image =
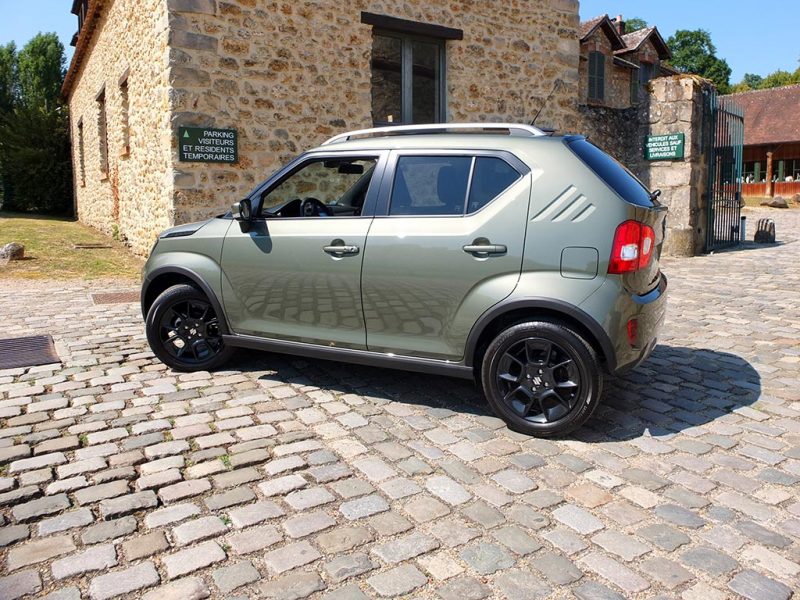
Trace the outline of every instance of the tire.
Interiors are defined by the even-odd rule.
[[[575,431],[591,416],[601,399],[603,378],[597,354],[581,336],[564,324],[556,321],[538,320],[513,325],[501,332],[489,345],[483,357],[481,369],[481,384],[485,395],[494,413],[505,421],[510,429],[536,437],[559,437]]]
[[[146,320],[146,332],[149,345],[157,358],[170,367],[179,371],[198,371],[215,369],[227,362],[235,351],[233,347],[226,346],[222,340],[219,324],[219,318],[206,295],[196,288],[187,284],[171,286],[158,296],[149,309]]]

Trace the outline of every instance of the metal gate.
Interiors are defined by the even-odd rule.
[[[739,243],[740,218],[741,214],[742,166],[744,131],[744,111],[728,98],[719,96],[713,91],[706,94],[704,112],[704,139],[708,160],[706,252],[734,245]]]

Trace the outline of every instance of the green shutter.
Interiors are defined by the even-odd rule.
[[[597,54],[598,65],[597,72],[598,73],[597,80],[597,85],[598,99],[602,100],[604,99],[605,79],[605,57],[606,56],[599,52]]]
[[[589,85],[588,94],[589,99],[600,100],[604,100],[604,79],[605,55],[598,51],[594,51],[589,54],[589,74],[588,81]]]

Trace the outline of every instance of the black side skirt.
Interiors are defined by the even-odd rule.
[[[473,379],[473,369],[459,362],[394,355],[355,349],[329,347],[291,341],[285,341],[246,335],[236,334],[232,335],[223,335],[223,341],[230,346],[313,358],[409,371],[468,379]]]

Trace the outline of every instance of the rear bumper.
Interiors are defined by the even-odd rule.
[[[637,367],[649,357],[655,347],[666,316],[667,294],[668,281],[665,275],[661,272],[659,284],[651,291],[643,296],[631,295],[625,298],[626,310],[623,312],[627,315],[617,326],[621,329],[611,338],[615,340],[616,363],[613,374],[618,375]],[[634,346],[630,344],[627,335],[627,322],[632,319],[636,319],[638,324],[638,334]]]

